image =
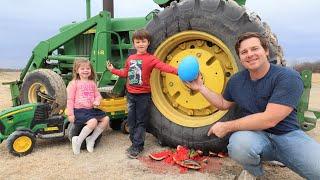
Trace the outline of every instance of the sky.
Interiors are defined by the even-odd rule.
[[[33,48],[41,41],[48,39],[58,33],[61,26],[69,24],[74,21],[79,22],[86,19],[85,0],[1,0],[0,13],[0,68],[23,68],[26,64],[31,55]],[[284,50],[285,59],[291,64],[300,62],[320,60],[320,19],[319,21],[320,13],[319,9],[320,5],[320,0],[308,0],[304,1],[298,0],[247,0],[245,7],[250,11],[259,15],[263,21],[268,23],[273,31],[277,36],[280,44]],[[154,9],[161,9],[151,0],[114,0],[115,17],[144,17]],[[96,15],[102,8],[102,0],[91,0],[92,16]]]

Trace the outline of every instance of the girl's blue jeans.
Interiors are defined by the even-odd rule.
[[[261,162],[264,161],[271,161],[273,160],[281,162],[293,171],[305,178],[310,179],[320,180],[320,144],[306,134],[301,130],[296,130],[285,134],[277,135],[262,131],[239,131],[232,134],[229,141],[228,150],[229,155],[231,158],[239,163],[252,174],[256,176],[260,176],[264,174]]]

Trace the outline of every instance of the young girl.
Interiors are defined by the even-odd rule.
[[[93,152],[94,143],[97,138],[106,128],[109,124],[109,118],[103,111],[93,108],[98,106],[102,98],[97,88],[95,81],[95,73],[89,60],[81,58],[75,60],[73,67],[73,80],[68,84],[67,91],[67,111],[68,119],[71,123],[75,123],[77,125],[85,124],[79,135],[72,138],[72,145],[73,153],[76,155],[80,153],[80,148],[83,141],[86,140],[86,147],[89,152]],[[92,132],[92,133],[89,137],[88,135]]]

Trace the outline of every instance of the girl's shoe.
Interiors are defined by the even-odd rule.
[[[80,150],[81,144],[78,143],[78,136],[73,136],[72,139],[72,149],[74,154],[76,155],[80,154]]]
[[[92,141],[90,138],[90,136],[86,138],[86,147],[88,152],[92,153],[94,149],[94,147],[95,141]]]

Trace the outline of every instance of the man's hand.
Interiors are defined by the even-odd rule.
[[[113,65],[111,64],[109,60],[105,63],[107,64],[107,68],[111,73],[112,69],[114,69]]]
[[[75,119],[75,116],[73,114],[72,116],[68,116],[68,121],[72,123],[74,123]]]
[[[202,77],[202,76],[200,73],[197,78],[197,79],[194,80],[190,82],[183,82],[187,85],[186,86],[193,90],[199,91],[201,88],[204,88]]]
[[[230,126],[229,128],[228,123],[224,122],[218,122],[214,124],[209,130],[207,134],[208,136],[212,135],[216,135],[217,137],[222,138],[230,132]]]

